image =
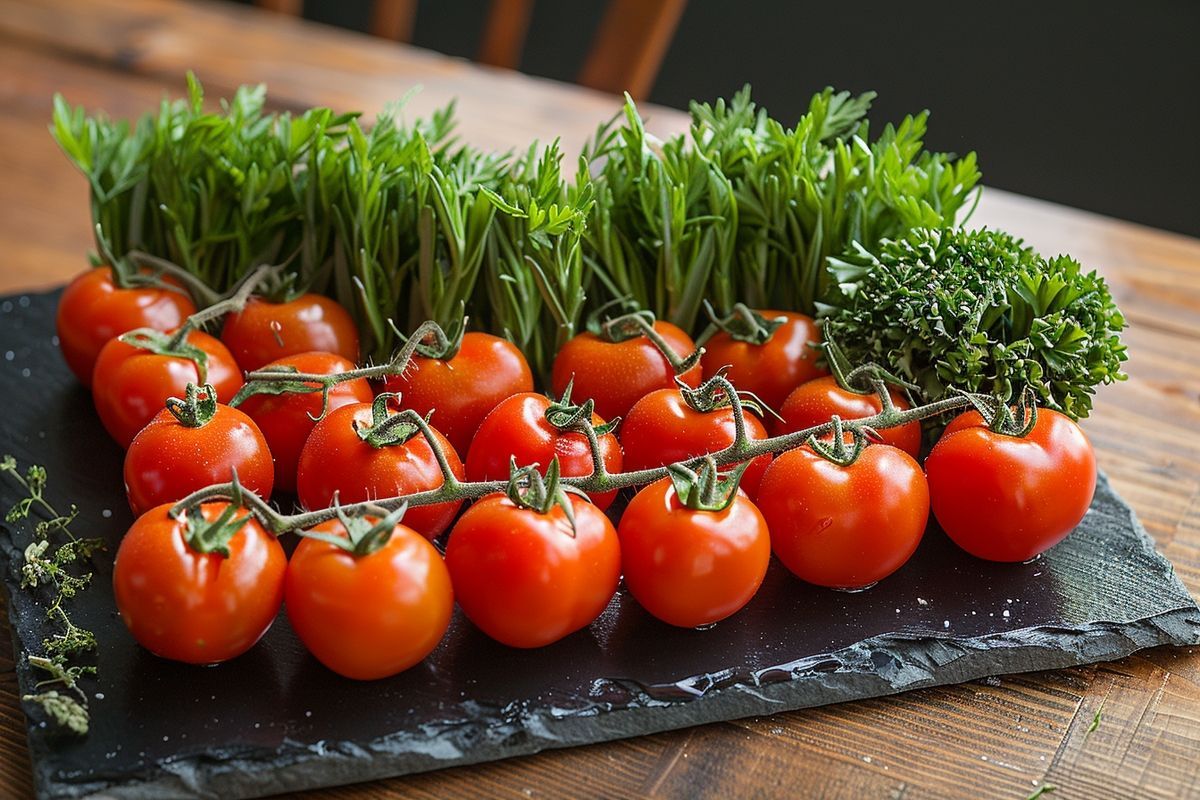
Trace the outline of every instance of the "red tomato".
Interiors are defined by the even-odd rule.
[[[316,424],[314,419],[322,410],[321,392],[315,391],[310,393],[262,394],[247,398],[239,407],[256,423],[266,439],[275,464],[275,489],[285,491],[294,491],[296,487],[298,463],[303,446]],[[354,364],[343,357],[330,353],[314,352],[285,357],[265,366],[291,366],[304,373],[329,375],[353,370]],[[369,403],[374,396],[366,379],[355,379],[334,385],[329,392],[328,409],[332,411],[352,403]]]
[[[126,453],[124,465],[124,480],[129,503],[134,514],[139,515],[159,504],[175,502],[208,485],[231,481],[234,469],[242,486],[264,499],[269,499],[273,488],[274,468],[266,440],[253,421],[241,411],[223,404],[217,404],[212,418],[194,426],[185,423],[168,409],[162,410],[135,436]]]
[[[587,440],[583,433],[559,429],[548,420],[546,414],[552,403],[546,396],[534,393],[522,393],[503,401],[485,418],[469,448],[466,463],[466,475],[470,481],[507,480],[510,476],[510,462],[514,456],[519,466],[538,464],[540,472],[544,475],[552,459],[558,456],[562,477],[575,477],[592,475],[593,463]],[[614,473],[622,471],[623,465],[621,447],[615,435],[607,433],[599,437],[603,462],[607,471]],[[610,506],[617,493],[613,491],[589,495],[590,499],[602,510]],[[593,413],[592,424],[596,428],[605,422]]]
[[[731,408],[725,407],[708,412],[697,411],[685,401],[678,390],[662,389],[650,393],[637,402],[622,422],[620,433],[624,454],[624,470],[632,471],[659,467],[719,451],[734,443],[735,434],[734,415]],[[755,496],[763,474],[772,460],[771,455],[762,455],[752,460],[742,477],[740,486],[752,500]],[[751,414],[744,413],[747,434],[750,440],[766,440],[767,434],[761,422]]]
[[[493,639],[513,647],[530,648],[547,645],[589,625],[605,609],[616,591],[620,577],[620,546],[611,522],[599,509],[578,495],[569,495],[575,518],[574,535],[562,506],[553,505],[546,514],[519,506],[506,496],[497,494],[484,498],[469,508],[452,529],[445,557],[460,607],[471,621]]]
[[[112,436],[123,448],[127,448],[135,436],[164,406],[168,398],[183,395],[188,384],[211,384],[215,389],[218,402],[228,403],[243,384],[241,371],[226,347],[217,339],[200,331],[189,331],[185,342],[206,354],[206,376],[199,375],[195,362],[187,358],[161,355],[126,343],[119,338],[111,340],[102,348],[93,373],[93,400],[101,421]]]
[[[991,432],[977,411],[966,412],[951,422],[925,461],[935,517],[942,528],[961,548],[982,559],[1007,562],[1027,561],[1063,540],[1076,526],[1089,508],[1096,484],[1096,463],[1093,448],[1081,428],[1065,416],[1051,409],[1038,409],[1036,423],[1028,435],[1020,437]]]
[[[244,370],[253,371],[271,362],[290,356],[319,351],[336,354],[355,363],[359,357],[359,338],[357,328],[350,314],[333,299],[308,292],[289,302],[275,303],[255,297],[250,299],[243,311],[227,316],[221,337]]]
[[[164,503],[138,518],[122,540],[114,562],[113,581],[116,604],[127,627],[140,644],[160,657],[195,664],[214,664],[238,656],[256,643],[269,628],[281,607],[287,559],[279,542],[242,508],[235,517],[246,521],[227,543],[229,555],[197,552],[188,542],[188,524],[169,516],[170,505]],[[230,504],[215,502],[201,505],[203,520],[214,522]]]
[[[119,335],[141,327],[164,331],[177,329],[197,308],[178,283],[168,278],[166,282],[178,287],[180,291],[164,288],[119,288],[114,284],[111,267],[95,267],[77,276],[64,290],[58,305],[56,323],[60,347],[67,364],[82,384],[90,387],[95,363],[100,351],[107,342]]]
[[[764,476],[759,491],[759,505],[769,526],[773,551],[790,571],[807,582],[840,589],[865,588],[893,573],[908,561],[922,538],[929,514],[929,489],[919,466],[906,452],[888,445],[870,444],[849,467],[825,459],[806,446],[778,455]]]
[[[676,387],[674,371],[667,359],[646,336],[642,335],[619,342],[609,342],[590,332],[584,332],[569,340],[557,354],[552,369],[552,387],[556,396],[561,396],[570,381],[574,380],[574,396],[578,400],[594,399],[596,413],[609,420],[624,416],[641,397],[656,389]],[[678,327],[668,322],[656,321],[653,326],[680,359],[685,358],[697,349],[692,339]],[[679,377],[690,386],[697,387],[701,378],[701,366],[697,364]]]
[[[753,393],[773,410],[778,410],[790,392],[801,384],[828,373],[816,364],[820,353],[812,345],[821,342],[821,334],[812,318],[799,313],[769,310],[756,312],[768,320],[784,317],[786,321],[774,330],[766,342],[759,344],[738,338],[724,331],[719,332],[706,341],[702,364],[704,374],[712,376],[723,367],[728,366],[727,375],[736,388]]]
[[[285,597],[289,622],[308,650],[328,668],[347,678],[371,680],[397,674],[420,662],[439,644],[449,625],[454,601],[450,576],[437,550],[424,538],[406,525],[396,525],[388,541],[376,551],[358,556],[328,542],[305,537],[296,548],[287,569]],[[341,537],[347,536],[342,523],[336,520],[316,526],[314,532]]]
[[[770,540],[764,516],[739,488],[731,504],[722,511],[694,510],[682,504],[670,478],[664,478],[644,488],[630,500],[618,527],[626,587],[650,614],[671,625],[692,628],[714,623],[735,614],[752,599],[764,579],[770,558]]]
[[[417,356],[403,375],[389,377],[386,381],[386,391],[401,393],[401,407],[414,410],[424,416],[435,410],[432,420],[451,442],[459,454],[465,454],[484,417],[503,400],[516,394],[534,391],[532,372],[520,350],[506,340],[486,333],[470,332],[464,335],[459,350],[453,357],[444,360]]]
[[[774,422],[776,435],[798,431],[828,422],[835,414],[845,421],[877,415],[882,409],[878,394],[862,394],[840,387],[833,376],[826,376],[803,384],[790,393],[779,411],[783,420]],[[919,457],[922,441],[921,423],[914,421],[901,426],[879,430],[881,443],[897,447],[915,458]],[[898,391],[889,387],[889,395],[898,410],[908,410],[911,406]]]
[[[298,500],[307,509],[321,509],[330,506],[336,493],[339,504],[348,504],[435,489],[445,482],[430,444],[419,431],[402,443],[374,446],[361,438],[359,431],[372,425],[373,414],[372,403],[356,403],[338,408],[316,424],[299,457],[297,484]],[[404,515],[405,524],[429,539],[435,538],[449,526],[463,503],[457,502],[413,507]],[[431,429],[445,455],[452,472],[459,479],[464,478],[463,465],[447,439],[435,429]]]

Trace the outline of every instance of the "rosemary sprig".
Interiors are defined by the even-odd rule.
[[[106,547],[102,538],[77,538],[69,528],[79,512],[73,504],[67,514],[61,514],[43,497],[48,477],[45,468],[34,464],[21,473],[14,456],[6,455],[0,460],[0,470],[18,485],[25,494],[6,512],[5,521],[12,524],[41,515],[32,528],[30,540],[23,552],[21,589],[43,592],[50,602],[46,615],[56,630],[42,642],[42,654],[26,653],[26,662],[47,675],[37,683],[37,691],[23,696],[24,701],[38,705],[57,725],[74,734],[86,735],[89,725],[88,699],[78,683],[82,677],[96,674],[96,666],[78,663],[79,658],[97,649],[94,632],[76,625],[67,610],[67,603],[91,583],[92,573],[85,565],[94,553]]]

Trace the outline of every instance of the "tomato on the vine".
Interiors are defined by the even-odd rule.
[[[189,511],[183,520],[171,517],[169,503],[153,508],[137,519],[121,541],[112,571],[116,604],[128,629],[141,645],[160,657],[195,664],[215,664],[242,654],[257,642],[271,625],[281,606],[287,560],[280,543],[243,509],[224,502],[211,502]]]
[[[873,392],[863,393],[842,387],[833,375],[813,380],[801,385],[788,395],[779,411],[782,420],[774,420],[775,435],[795,432],[826,423],[835,415],[845,421],[874,416],[883,410],[879,395]],[[897,447],[915,458],[919,457],[922,443],[921,421],[913,421],[903,425],[878,429],[881,443]],[[902,411],[910,409],[911,405],[895,387],[888,387],[889,396],[896,409]]]
[[[253,421],[239,410],[217,402],[211,385],[199,389],[189,383],[183,400],[174,398],[135,436],[126,453],[123,472],[127,495],[133,514],[138,515],[160,504],[175,502],[208,485],[230,481],[235,470],[241,486],[268,500],[273,488],[274,470],[267,442]]]
[[[326,508],[333,503],[335,496],[341,505],[436,489],[446,482],[433,449],[417,425],[404,421],[405,415],[390,413],[387,406],[395,396],[384,392],[371,403],[359,403],[343,406],[331,412],[314,427],[299,456],[296,487],[299,502],[308,509]],[[434,539],[449,526],[463,503],[459,501],[412,507],[405,516],[406,525],[429,539]],[[450,443],[436,428],[428,427],[429,432],[443,453],[451,473],[460,480],[464,477],[463,465]]]
[[[309,352],[324,352],[336,354],[353,362],[359,358],[359,334],[353,319],[345,308],[332,299],[312,293],[306,293],[289,301],[276,303],[257,297],[250,298],[242,311],[232,313],[227,317],[220,336],[243,369],[252,371],[282,358]]]
[[[94,403],[101,421],[110,434],[123,448],[127,448],[134,437],[164,406],[168,398],[184,394],[188,384],[210,384],[215,388],[217,402],[229,403],[243,384],[242,374],[232,355],[218,339],[197,330],[189,331],[181,342],[173,344],[174,334],[140,329],[126,333],[104,345],[96,362],[92,382]]]
[[[620,546],[612,524],[602,511],[577,494],[553,497],[557,489],[557,467],[552,467],[548,476],[549,490],[535,477],[542,493],[525,500],[518,494],[488,496],[472,505],[453,527],[446,551],[446,561],[460,606],[467,617],[489,637],[513,647],[530,648],[545,646],[589,625],[606,608],[616,591],[620,577]],[[562,503],[570,503],[574,522],[564,511]]]
[[[689,401],[680,390],[662,389],[649,393],[638,401],[625,417],[620,429],[620,438],[624,451],[624,467],[628,472],[654,468],[717,452],[734,443],[736,426],[733,409],[728,405],[715,405],[704,411],[705,405],[692,405],[701,401]],[[751,460],[742,476],[741,487],[752,500],[755,496],[762,477],[772,460],[772,455],[764,454]],[[742,411],[748,440],[762,440],[767,438],[767,432],[757,417]]]
[[[903,450],[884,444],[868,444],[857,438],[853,450],[837,442],[820,445],[828,454],[816,453],[809,444],[777,456],[760,483],[758,504],[769,525],[773,552],[790,571],[809,583],[840,589],[862,589],[888,577],[907,562],[921,541],[929,515],[929,489],[917,462]]]
[[[692,628],[715,623],[736,613],[753,598],[765,577],[771,553],[767,524],[759,510],[736,485],[736,479],[709,485],[711,496],[705,496],[705,479],[693,475],[685,486],[674,473],[640,490],[628,504],[618,526],[625,583],[634,598],[653,616],[671,625]]]
[[[1060,542],[1078,525],[1090,505],[1096,485],[1096,460],[1091,444],[1079,426],[1063,414],[1050,409],[1036,409],[1036,421],[1026,417],[1027,433],[993,431],[978,411],[967,411],[949,424],[925,461],[934,514],[939,524],[954,542],[971,554],[991,561],[1018,562],[1029,560]]]
[[[594,466],[589,443],[584,433],[567,426],[568,421],[582,412],[580,408],[571,404],[569,394],[555,402],[540,393],[522,393],[504,400],[485,418],[469,448],[466,461],[466,476],[473,481],[508,479],[512,458],[521,466],[537,464],[544,475],[552,460],[557,457],[563,477],[591,476]],[[605,469],[614,473],[623,470],[621,445],[599,416],[591,414],[591,424],[598,433],[598,442]],[[616,489],[604,493],[589,494],[590,499],[602,510],[608,507],[616,496]]]
[[[411,366],[400,375],[390,376],[385,381],[386,391],[401,393],[401,408],[414,410],[424,416],[434,411],[432,421],[451,443],[459,454],[465,457],[472,440],[484,418],[502,401],[514,395],[533,391],[534,385],[531,369],[521,351],[509,341],[487,333],[469,332],[464,334],[455,352],[447,358],[415,355]]]
[[[143,287],[121,288],[115,284],[112,268],[105,266],[89,269],[72,280],[64,290],[59,302],[56,317],[56,325],[60,348],[69,367],[83,385],[91,387],[95,361],[106,343],[117,336],[142,327],[163,331],[177,329],[197,308],[179,283],[169,278],[161,279],[171,287]]]
[[[578,334],[563,345],[553,363],[551,380],[554,393],[560,397],[573,380],[574,394],[580,400],[593,399],[596,413],[609,421],[624,416],[640,398],[657,389],[675,387],[675,370],[667,358],[643,332],[615,342],[589,331]],[[683,330],[668,322],[654,321],[653,328],[680,361],[685,359],[697,349],[693,341]],[[678,376],[689,386],[697,386],[701,378],[701,365],[697,363]]]
[[[788,394],[799,385],[828,373],[818,365],[819,350],[813,347],[821,341],[820,331],[812,318],[795,312],[769,310],[753,311],[742,306],[727,320],[723,321],[724,328],[705,342],[702,364],[705,375],[713,375],[723,367],[728,367],[727,376],[739,390],[750,392],[773,410],[778,411]]]
[[[305,393],[257,394],[245,398],[238,407],[254,420],[266,439],[274,461],[276,490],[295,491],[298,463],[303,446],[322,412],[322,398],[319,390]],[[314,375],[331,375],[354,370],[354,364],[343,357],[331,353],[313,352],[289,356],[267,364],[265,368],[283,367]],[[333,385],[328,392],[328,411],[331,412],[351,403],[370,403],[374,395],[368,382],[360,377]]]
[[[416,531],[389,518],[384,520],[366,517],[324,522],[304,535],[288,565],[285,586],[286,609],[291,625],[307,649],[328,668],[345,677],[360,680],[380,679],[402,672],[424,659],[440,642],[449,626],[454,602],[450,576],[438,551]]]

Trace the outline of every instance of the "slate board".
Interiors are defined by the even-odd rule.
[[[959,551],[933,526],[908,566],[870,591],[852,594],[807,587],[774,563],[761,591],[746,610],[706,631],[685,631],[659,624],[622,591],[595,625],[545,649],[522,652],[491,642],[457,614],[445,640],[427,661],[392,679],[364,684],[339,678],[306,654],[282,617],[253,651],[219,668],[196,668],[159,660],[136,646],[117,615],[111,592],[111,555],[131,519],[122,494],[121,451],[101,430],[86,390],[74,382],[58,353],[52,326],[57,293],[0,298],[0,381],[4,399],[0,451],[49,468],[51,502],[79,504],[76,534],[105,537],[113,548],[98,558],[95,583],[77,602],[74,613],[99,636],[99,680],[89,682],[93,729],[85,739],[57,738],[35,712],[28,731],[38,796],[131,798],[244,797],[368,780],[701,724],[1007,674],[1117,659],[1144,647],[1200,644],[1200,610],[1132,513],[1102,476],[1093,505],[1077,531],[1058,547],[1028,565],[999,565],[978,561]],[[44,633],[44,608],[15,586],[27,532],[0,526],[0,566],[17,653],[37,647]],[[18,686],[28,692],[38,677],[18,658]],[[7,483],[0,491],[0,507],[6,509],[16,497]]]

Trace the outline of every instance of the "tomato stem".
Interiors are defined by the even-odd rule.
[[[184,399],[169,397],[165,404],[167,409],[181,425],[190,428],[199,428],[209,423],[215,415],[217,410],[216,390],[211,384],[205,384],[199,388],[193,383],[189,382],[186,386]]]

